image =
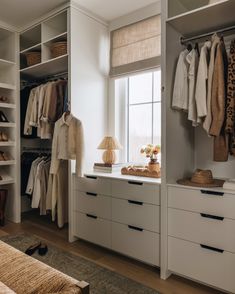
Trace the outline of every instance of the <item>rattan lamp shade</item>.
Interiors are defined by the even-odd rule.
[[[123,148],[122,147],[121,145],[115,137],[107,136],[106,136],[99,145],[97,149],[101,149],[105,150],[102,158],[105,164],[114,164],[116,161],[116,155],[114,150],[118,150]]]
[[[109,150],[118,150],[122,149],[122,146],[121,145],[115,137],[107,136],[106,136],[99,145],[98,148],[98,149]]]

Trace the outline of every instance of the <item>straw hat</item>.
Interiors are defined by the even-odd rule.
[[[224,180],[214,179],[212,174],[211,170],[203,170],[197,169],[193,174],[191,178],[189,178],[177,180],[177,183],[182,185],[200,187],[222,187],[224,183]]]

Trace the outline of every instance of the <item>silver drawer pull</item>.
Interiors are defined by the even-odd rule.
[[[201,248],[213,251],[220,253],[223,253],[224,251],[224,250],[209,246],[202,244],[200,244]]]
[[[143,202],[136,201],[130,200],[128,200],[128,203],[136,205],[138,205],[142,206],[143,204]]]
[[[142,182],[128,181],[128,184],[136,185],[140,185],[139,186],[144,184],[142,183],[144,182]]]
[[[86,178],[91,179],[95,179],[96,181],[97,177],[95,176],[85,176]]]
[[[86,216],[90,218],[97,219],[97,216],[90,214],[86,214]]]
[[[86,192],[86,195],[90,196],[97,197],[97,194],[96,193]]]
[[[201,217],[206,218],[208,218],[216,220],[223,221],[224,219],[224,217],[217,216],[208,214],[200,213]]]
[[[222,192],[213,191],[207,190],[201,190],[201,193],[204,194],[218,196],[222,196],[225,194]]]
[[[141,228],[137,227],[129,225],[128,224],[128,228],[134,230],[142,232],[144,230]]]

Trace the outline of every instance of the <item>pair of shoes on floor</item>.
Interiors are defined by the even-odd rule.
[[[37,242],[37,243],[30,246],[30,247],[26,249],[25,254],[29,255],[29,256],[33,255],[37,250],[39,252],[37,253],[41,256],[43,256],[47,254],[48,250],[48,248],[46,244],[45,243]]]
[[[13,160],[13,158],[5,152],[1,151],[0,152],[0,161],[9,161]]]
[[[0,122],[9,122],[5,114],[1,111],[0,112]]]
[[[7,134],[3,132],[0,132],[0,142],[7,142],[9,140]]]

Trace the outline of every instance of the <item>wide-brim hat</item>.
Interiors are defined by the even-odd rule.
[[[212,174],[211,170],[203,170],[197,169],[193,174],[191,178],[188,178],[177,180],[177,183],[183,185],[197,187],[208,187],[206,188],[215,187],[222,187],[225,181],[223,180],[218,179],[214,179]]]

